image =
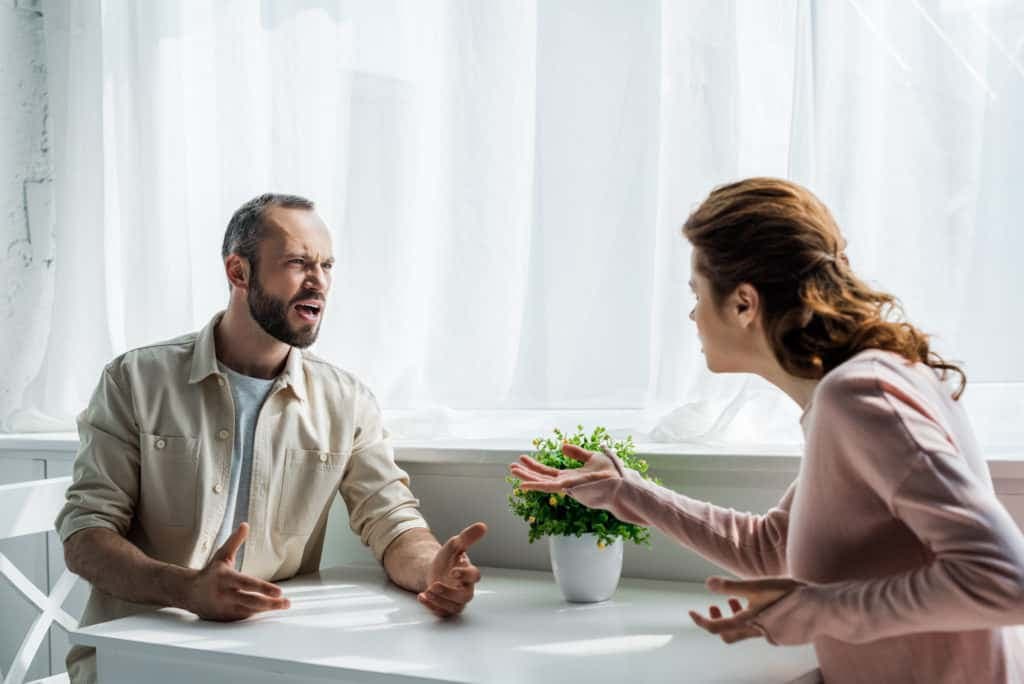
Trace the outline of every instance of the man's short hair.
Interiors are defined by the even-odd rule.
[[[266,193],[248,201],[235,212],[230,220],[225,233],[222,248],[222,258],[226,259],[230,254],[237,254],[247,259],[254,267],[257,260],[259,242],[263,238],[265,214],[270,207],[294,208],[312,210],[316,207],[312,201],[301,196],[286,194]]]

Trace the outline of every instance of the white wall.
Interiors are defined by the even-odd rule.
[[[0,416],[9,414],[37,369],[45,345],[27,345],[25,340],[40,339],[40,331],[33,329],[45,321],[47,317],[31,314],[52,303],[53,235],[51,220],[51,173],[47,121],[47,76],[43,21],[38,0],[0,0],[0,331],[0,372],[6,380],[0,386]]]

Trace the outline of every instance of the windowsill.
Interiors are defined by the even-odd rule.
[[[781,472],[796,473],[803,452],[798,445],[704,445],[692,443],[637,443],[637,454],[646,459],[654,472],[681,471],[708,471]],[[441,439],[437,440],[394,440],[396,459],[400,464],[506,466],[521,454],[529,452],[531,446],[527,440],[501,439]],[[70,460],[74,457],[78,442],[77,433],[0,434],[0,455],[39,459],[39,452],[57,454]],[[1024,446],[988,448],[987,458],[993,477],[1024,478]]]

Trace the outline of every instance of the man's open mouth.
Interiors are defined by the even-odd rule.
[[[295,308],[299,316],[304,319],[313,322],[318,321],[322,309],[321,305],[317,303],[304,303],[300,304],[296,304]]]

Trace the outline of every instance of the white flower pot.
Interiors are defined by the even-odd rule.
[[[613,543],[603,548],[599,548],[597,535],[586,534],[581,537],[571,536],[549,536],[549,548],[552,568],[560,590],[567,601],[585,603],[604,601],[611,597],[617,586],[621,574],[623,555],[623,541],[618,537]]]

